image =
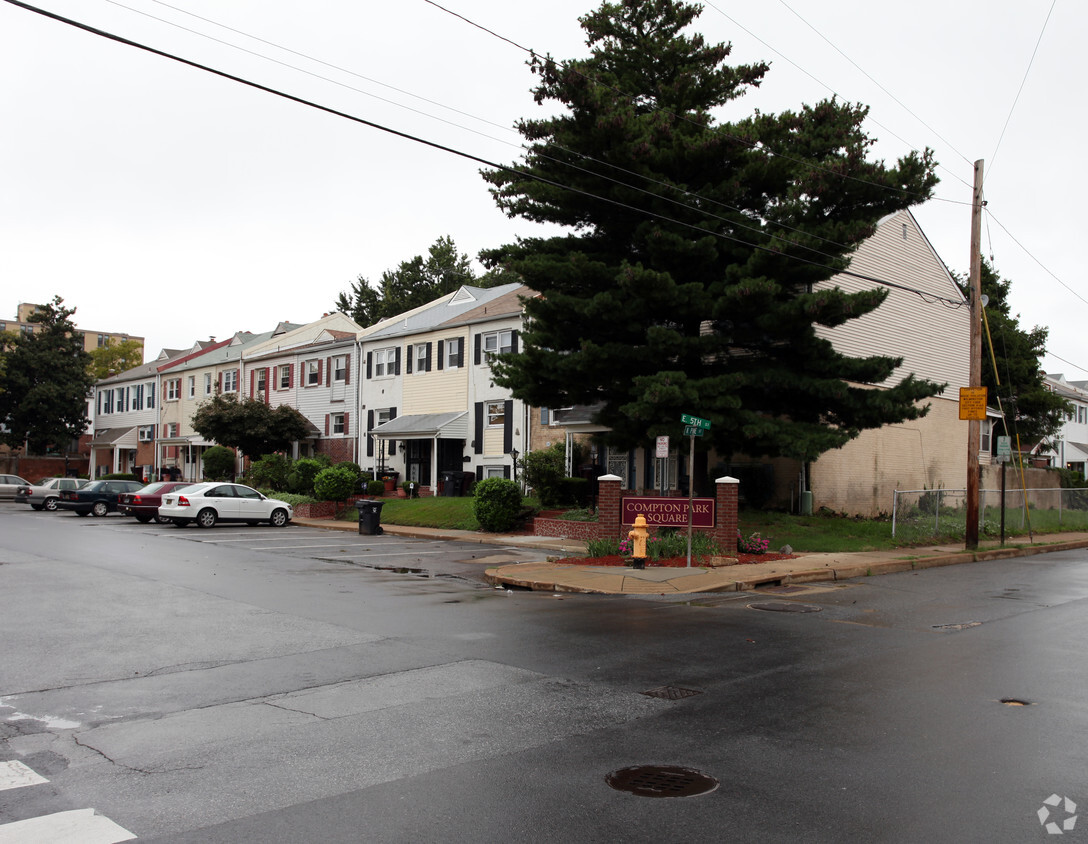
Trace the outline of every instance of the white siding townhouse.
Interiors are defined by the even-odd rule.
[[[532,293],[521,284],[510,284],[492,288],[464,287],[426,305],[378,324],[359,337],[363,368],[359,412],[364,425],[360,465],[376,472],[396,472],[398,477],[437,491],[444,474],[469,473],[475,478],[512,476],[513,452],[524,453],[528,439],[527,408],[492,380],[490,362],[494,356],[516,350],[522,318],[521,297]]]
[[[357,335],[363,330],[348,317],[339,313],[331,313],[320,319],[247,348],[243,356],[243,378],[248,396],[262,399],[272,406],[289,405],[300,411],[310,423],[310,435],[305,441],[294,443],[291,456],[295,458],[326,453],[334,463],[345,461],[357,462],[358,426],[358,360]]]
[[[1072,409],[1066,413],[1062,429],[1058,436],[1050,443],[1040,443],[1037,452],[1040,456],[1047,458],[1052,465],[1078,472],[1082,478],[1088,479],[1088,381],[1068,381],[1063,374],[1046,374],[1044,380],[1047,388],[1059,394],[1073,405]]]

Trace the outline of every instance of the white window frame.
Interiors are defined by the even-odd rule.
[[[291,364],[282,364],[277,367],[278,373],[278,379],[279,389],[290,389],[290,382]]]
[[[207,396],[212,394],[213,388],[212,376],[210,372],[204,374],[204,395]]]
[[[133,410],[139,411],[144,409],[144,384],[137,384],[133,386]]]
[[[125,395],[124,388],[115,388],[114,392],[115,394],[115,400],[116,412],[121,413],[126,412],[125,401]]]
[[[320,362],[317,358],[305,361],[305,379],[304,386],[308,387],[320,385]]]
[[[489,401],[485,403],[486,427],[491,428],[500,428],[504,427],[506,421],[505,412],[505,400]]]
[[[238,392],[239,370],[237,369],[223,371],[223,393],[234,393]]]
[[[339,355],[332,358],[332,381],[335,383],[345,383],[347,379],[347,365],[348,355]]]
[[[504,478],[506,475],[503,466],[485,466],[483,469],[484,478]]]
[[[331,416],[331,434],[336,435],[343,435],[345,432],[345,413],[333,413]]]
[[[254,380],[255,386],[255,395],[267,394],[268,390],[267,383],[267,370],[264,368],[258,368],[256,371],[256,375]]]
[[[164,401],[177,401],[180,397],[180,378],[176,379],[167,379],[165,383],[164,396]]]
[[[102,415],[113,414],[113,389],[107,389],[103,391],[104,399],[102,407]]]
[[[189,375],[188,378],[188,398],[192,399],[195,398],[196,392],[196,382],[195,375]]]
[[[456,369],[460,367],[461,362],[458,358],[459,342],[459,338],[451,338],[441,341],[444,358],[445,369]],[[452,362],[455,360],[459,361],[456,363]]]
[[[392,408],[387,408],[385,409],[375,410],[375,428],[392,420]]]
[[[415,372],[423,372],[427,371],[427,343],[420,343],[415,346],[414,351],[415,357],[414,366]]]
[[[513,329],[489,332],[482,335],[482,346],[483,358],[486,363],[492,356],[511,353],[513,350]]]
[[[373,351],[373,378],[386,377],[393,377],[396,358],[396,347],[390,347]]]

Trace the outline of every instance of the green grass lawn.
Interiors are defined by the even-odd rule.
[[[739,517],[740,530],[744,537],[756,532],[770,541],[771,552],[789,544],[796,552],[851,552],[896,549],[922,545],[964,542],[964,519],[962,511],[952,510],[942,514],[935,533],[933,516],[922,516],[913,521],[901,520],[897,525],[896,538],[891,537],[891,519],[860,519],[825,513],[803,516],[742,508]],[[416,499],[384,498],[381,518],[382,524],[476,531],[480,529],[473,513],[473,497],[427,497]],[[1033,510],[1030,514],[1031,527],[1036,534],[1075,530],[1088,530],[1088,512],[1073,510]],[[1006,539],[1025,540],[1029,533],[1020,509],[1006,513]],[[997,545],[999,513],[987,508],[980,538],[983,544]],[[351,521],[357,521],[357,511],[353,507],[339,517]],[[538,502],[528,498],[525,504],[535,506]]]
[[[436,496],[413,499],[382,498],[383,504],[380,521],[384,524],[476,531],[480,528],[474,515],[473,506],[474,499],[470,497],[455,497]],[[356,508],[350,508],[338,518],[356,522],[358,517]]]

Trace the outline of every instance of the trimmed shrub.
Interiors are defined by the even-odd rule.
[[[385,491],[385,483],[379,479],[374,479],[367,482],[366,490],[368,495],[375,496],[381,496]]]
[[[234,450],[221,446],[215,446],[205,451],[203,457],[203,474],[206,479],[214,481],[228,481],[233,478],[236,464],[236,456]]]
[[[358,474],[349,467],[338,466],[326,468],[317,473],[313,483],[315,496],[320,500],[331,501],[344,501],[356,491],[358,483]]]
[[[533,451],[526,454],[519,460],[522,469],[524,482],[532,488],[544,508],[552,508],[562,503],[562,483],[565,471],[565,449],[563,444],[557,442],[551,448]]]
[[[501,478],[487,478],[477,482],[474,487],[474,514],[483,531],[500,532],[513,528],[518,522],[521,511],[522,497],[519,485],[512,480]]]
[[[291,469],[291,460],[283,454],[266,454],[250,464],[248,477],[252,486],[269,488],[275,491],[285,491],[288,487],[288,479]]]
[[[318,473],[329,466],[328,460],[323,461],[315,458],[301,458],[293,464],[287,480],[289,489],[296,494],[314,494],[314,482]]]

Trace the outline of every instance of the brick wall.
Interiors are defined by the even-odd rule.
[[[334,464],[347,461],[354,461],[354,440],[347,438],[327,438],[316,441],[315,452],[327,455]]]
[[[599,522],[582,522],[538,517],[533,519],[533,534],[537,536],[544,536],[587,541],[600,538],[609,528]]]

